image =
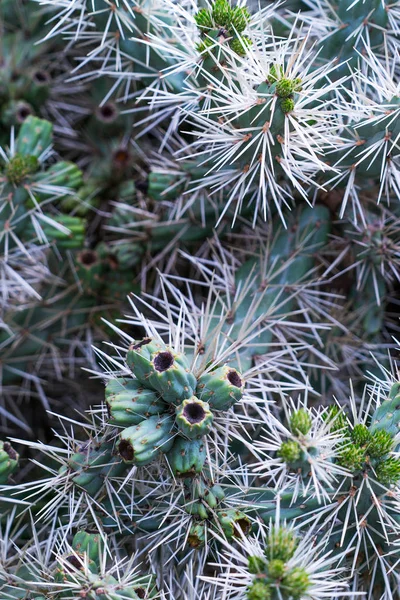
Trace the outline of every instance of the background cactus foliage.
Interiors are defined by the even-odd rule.
[[[0,600],[343,600],[347,598],[400,599],[400,378],[398,360],[400,283],[400,0],[0,0]]]

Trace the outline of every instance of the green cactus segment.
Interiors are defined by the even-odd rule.
[[[228,540],[239,538],[243,535],[247,535],[251,529],[251,522],[249,518],[245,513],[235,509],[228,509],[224,510],[217,511],[217,519],[225,535]]]
[[[200,439],[186,439],[177,435],[170,451],[166,455],[167,461],[174,475],[181,478],[186,478],[193,477],[197,474],[201,473],[206,459],[206,449],[204,441]]]
[[[238,371],[228,366],[223,366],[209,373],[202,374],[198,380],[196,391],[196,395],[202,400],[209,403],[210,407],[214,410],[221,410],[225,411],[232,407],[235,403],[240,401],[243,395],[244,387],[244,381]]]
[[[76,533],[72,541],[72,548],[79,554],[85,553],[91,561],[99,565],[103,552],[104,542],[100,534],[96,532],[95,533],[84,530],[81,530]]]
[[[221,486],[215,484],[213,485],[201,479],[190,479],[184,481],[186,491],[185,495],[186,496],[179,501],[187,513],[202,520],[205,520],[213,518],[215,510],[219,507],[221,503],[225,498],[225,493]]]
[[[204,522],[200,522],[198,523],[194,523],[191,527],[189,531],[188,538],[188,545],[192,548],[196,549],[200,548],[204,546],[206,541],[206,527]]]
[[[160,398],[158,394],[152,390],[144,388],[141,383],[136,380],[127,380],[124,386],[121,384],[121,380],[111,380],[106,387],[106,402],[109,418],[109,423],[116,426],[127,427],[141,423],[142,421],[151,416],[159,415],[165,411],[167,407],[164,401]],[[111,390],[120,388],[120,391],[112,393]]]
[[[390,140],[397,140],[400,135],[400,118],[394,118],[394,114],[400,109],[400,97],[397,96],[384,103],[376,113],[379,118],[352,122],[348,126],[343,135],[347,143],[343,144],[343,149],[339,149],[330,155],[330,160],[340,168],[350,171],[356,168],[359,181],[363,178],[380,180],[382,172],[382,165],[385,161],[389,163],[395,158],[399,156],[399,150],[397,146],[390,143]]]
[[[155,343],[150,338],[146,338],[138,343],[132,344],[127,355],[127,363],[133,373],[142,384],[153,389],[158,392],[166,402],[173,403],[177,403],[193,395],[196,385],[196,379],[189,369],[189,364],[186,358],[183,354],[177,353],[161,344]]]
[[[246,54],[246,50],[251,44],[251,40],[246,36],[242,35],[250,21],[250,14],[246,8],[238,7],[232,8],[227,0],[215,0],[212,4],[210,9],[203,8],[198,11],[195,16],[195,20],[201,35],[202,39],[197,46],[198,52],[206,54],[215,44],[214,40],[220,44],[227,43],[232,50],[242,57]]]
[[[85,292],[92,293],[98,293],[104,286],[104,279],[105,269],[104,264],[96,250],[85,249],[77,253],[75,257],[75,262],[76,274]]]
[[[176,409],[176,424],[181,433],[191,439],[202,437],[210,431],[213,423],[213,416],[208,403],[201,400],[194,396],[185,400]]]
[[[364,49],[363,40],[367,39],[371,48],[383,50],[385,36],[385,32],[388,28],[389,22],[390,3],[385,0],[366,0],[358,3],[351,0],[342,0],[335,5],[335,14],[337,22],[337,29],[332,31],[330,35],[324,36],[319,44],[320,48],[319,58],[328,61],[336,58],[337,62],[342,64],[332,72],[332,78],[337,79],[349,73],[349,69],[353,70],[357,68],[361,53]]]
[[[163,201],[175,199],[184,191],[186,183],[186,179],[183,173],[179,172],[175,173],[165,173],[161,171],[151,171],[148,176],[146,193],[148,197],[155,201]]]
[[[161,451],[165,453],[171,449],[174,439],[171,432],[174,424],[173,419],[167,415],[150,417],[135,426],[128,427],[121,432],[117,446],[119,454],[125,463],[141,466],[149,464],[158,456]]]
[[[43,235],[45,240],[55,246],[61,252],[68,250],[77,250],[82,248],[85,239],[86,225],[86,220],[81,218],[67,215],[60,215],[53,217],[50,215],[45,215],[50,220],[42,224]],[[27,232],[31,234],[33,239],[35,236],[35,231],[32,225],[27,227]]]
[[[273,600],[278,597],[294,600],[304,599],[311,586],[310,576],[304,567],[292,567],[289,561],[293,558],[299,541],[292,530],[280,527],[272,529],[269,534],[263,557],[259,556],[248,556],[248,572],[255,576],[247,591],[247,600]]]
[[[6,484],[8,481],[10,475],[15,472],[18,467],[19,461],[19,455],[13,448],[9,442],[0,441],[0,484]]]
[[[90,496],[95,497],[104,488],[105,482],[105,478],[115,476],[120,476],[126,471],[126,467],[122,461],[114,455],[114,444],[110,442],[101,442],[97,443],[89,441],[83,444],[68,460],[68,465],[60,469],[60,474],[70,475],[73,483],[87,492]]]
[[[35,182],[39,183],[44,180],[46,180],[46,185],[51,186],[48,195],[53,195],[52,186],[57,187],[67,187],[71,194],[72,190],[78,190],[83,184],[83,174],[76,164],[66,161],[60,161],[49,167],[45,173],[38,173],[34,180]],[[57,200],[60,201],[64,196],[58,195]],[[40,190],[40,195],[44,195],[43,190]]]
[[[33,156],[38,158],[52,143],[53,125],[47,121],[31,116],[29,116],[22,125],[20,129],[16,143],[16,154],[23,156]]]

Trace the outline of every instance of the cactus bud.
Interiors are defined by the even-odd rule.
[[[271,600],[272,599],[270,588],[268,584],[261,581],[254,581],[250,586],[247,591],[247,600]]]
[[[277,453],[278,457],[282,458],[283,461],[290,464],[298,461],[301,455],[301,448],[296,440],[289,440],[282,443]]]
[[[267,566],[267,565],[266,561],[262,558],[258,556],[249,556],[248,559],[248,569],[249,573],[254,574],[259,574],[264,572]]]
[[[289,427],[291,432],[295,435],[306,435],[310,431],[312,424],[312,418],[310,414],[306,409],[303,408],[296,411],[291,415],[290,420]]]
[[[285,563],[292,558],[298,545],[298,540],[295,534],[292,530],[281,527],[272,529],[269,534],[266,548],[265,549],[265,554],[268,560],[279,560]]]

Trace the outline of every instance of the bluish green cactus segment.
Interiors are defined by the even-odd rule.
[[[166,458],[171,469],[174,475],[181,478],[193,477],[202,472],[206,459],[206,448],[205,441],[201,439],[185,439],[184,437],[176,436],[171,450],[166,454]]]
[[[394,383],[391,388],[388,396],[376,410],[372,416],[370,430],[373,432],[383,431],[388,433],[393,438],[400,430],[400,383]]]
[[[94,563],[99,564],[103,553],[104,543],[99,533],[86,530],[80,530],[75,535],[72,541],[72,549],[81,554],[84,553],[88,556],[89,560],[93,561]]]
[[[244,382],[240,374],[234,369],[228,366],[224,366],[208,373],[204,373],[198,380],[196,391],[197,396],[202,400],[208,403],[212,409],[219,410],[229,410],[235,403],[240,401],[243,395],[244,387]]]
[[[241,535],[246,535],[250,532],[251,526],[251,522],[248,516],[244,512],[234,509],[229,509],[225,510],[221,510],[217,512],[217,518],[222,530],[227,538],[228,539],[240,538]]]
[[[166,404],[158,394],[151,390],[145,388],[136,380],[120,380],[110,380],[106,387],[106,402],[110,424],[125,427],[139,424],[148,417],[158,415],[166,411]],[[117,392],[111,391],[120,388]]]
[[[151,416],[135,426],[128,427],[121,432],[117,446],[119,455],[126,464],[134,464],[139,466],[146,465],[152,462],[160,452],[168,452],[173,444],[173,437],[172,432],[173,424],[173,420],[169,415]]]
[[[115,456],[113,442],[104,441],[96,442],[90,440],[81,444],[81,445],[73,455],[68,458],[67,465],[60,469],[60,475],[69,476],[73,484],[84,490],[91,496],[94,497],[104,489],[106,477],[117,476],[125,472],[126,468],[124,464],[118,456]]]
[[[20,129],[16,143],[16,154],[27,157],[32,156],[37,158],[51,145],[52,141],[53,127],[51,123],[33,116],[29,116],[22,125]]]
[[[331,60],[335,58],[340,65],[333,75],[336,79],[350,69],[356,68],[360,59],[359,54],[363,49],[363,43],[361,37],[356,35],[360,29],[364,31],[363,37],[368,36],[368,41],[371,48],[377,51],[384,46],[384,31],[389,27],[389,3],[378,0],[368,0],[364,2],[353,2],[349,0],[343,0],[335,8],[334,15],[337,22],[330,35],[320,41],[321,50],[319,55],[320,59]]]
[[[193,394],[196,384],[196,380],[193,374],[189,372],[189,365],[184,355],[177,353],[161,344],[156,343],[147,338],[140,342],[133,344],[128,351],[127,359],[128,365],[140,382],[160,393],[165,401],[169,402],[176,403],[189,397]]]

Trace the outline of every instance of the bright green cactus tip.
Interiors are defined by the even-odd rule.
[[[376,477],[377,481],[384,485],[395,483],[398,481],[400,473],[400,459],[389,454],[394,450],[395,443],[392,432],[381,428],[375,429],[362,423],[357,423],[351,430],[348,426],[343,442],[339,447],[337,460],[339,464],[353,473],[361,472],[366,473],[370,472],[372,477]]]
[[[310,576],[304,567],[292,565],[290,562],[296,551],[299,541],[293,531],[284,527],[275,527],[270,532],[264,550],[264,557],[258,556],[248,556],[248,571],[255,576],[247,591],[247,600],[272,600],[278,597],[289,600],[300,600],[307,592],[311,586]]]
[[[310,413],[305,409],[300,409],[292,413],[290,417],[289,427],[292,433],[296,435],[302,434],[305,435],[311,430],[312,424],[312,418]]]
[[[4,174],[6,178],[11,184],[18,185],[29,175],[35,173],[39,167],[39,162],[36,156],[26,156],[18,154],[15,154],[9,161],[4,168]]]
[[[299,444],[296,440],[289,440],[282,443],[277,453],[278,457],[288,464],[297,462],[301,456],[301,448]]]
[[[246,7],[238,7],[232,8],[227,0],[215,0],[210,9],[202,8],[196,13],[194,17],[199,30],[202,36],[202,40],[197,46],[197,50],[201,53],[203,53],[216,43],[212,40],[226,41],[234,52],[242,57],[246,54],[246,50],[252,43],[250,39],[242,34],[249,23],[250,19],[250,14]]]

